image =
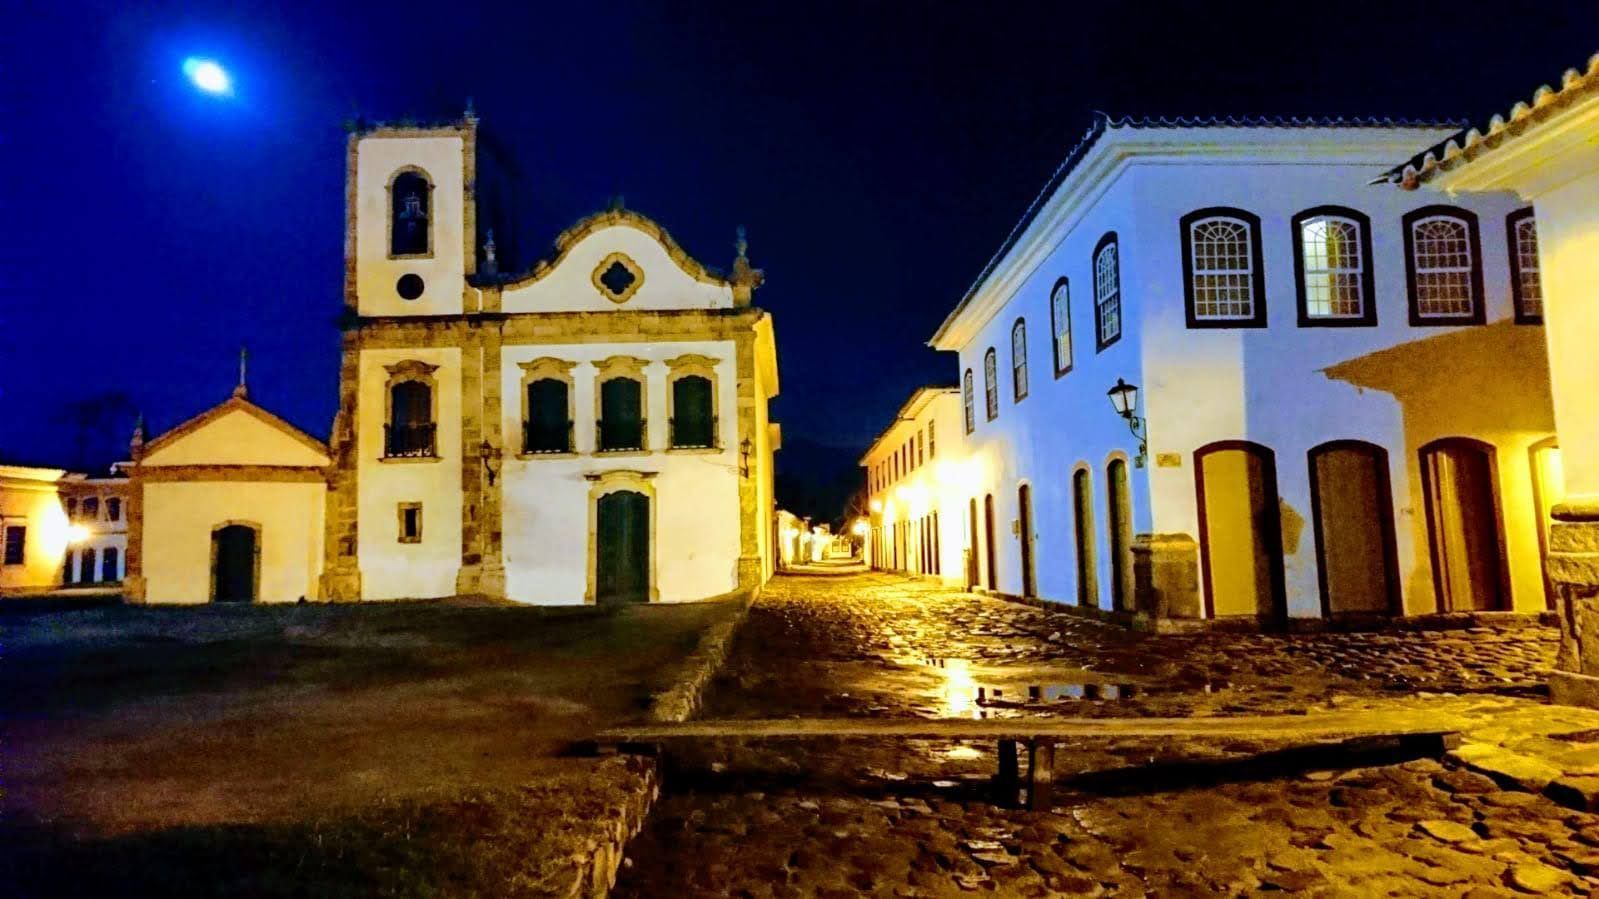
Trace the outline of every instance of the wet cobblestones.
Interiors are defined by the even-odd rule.
[[[1164,741],[1086,741],[1060,746],[1055,769],[1059,787],[1052,811],[1032,812],[996,806],[989,793],[996,747],[978,742],[815,740],[704,744],[668,758],[667,796],[630,852],[616,896],[1244,895],[1267,890],[1334,896],[1599,895],[1599,819],[1436,760],[1355,759],[1336,765],[1265,770],[1254,758],[1269,745],[1180,746]],[[1153,715],[1301,711],[1319,705],[1384,701],[1417,691],[1526,692],[1540,682],[1553,657],[1554,635],[1545,628],[1387,634],[1249,635],[1143,635],[1058,612],[946,592],[890,576],[779,579],[752,611],[705,716],[868,715]]]

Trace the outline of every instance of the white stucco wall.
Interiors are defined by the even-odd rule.
[[[143,568],[147,603],[203,603],[209,600],[212,587],[212,532],[229,522],[249,522],[259,527],[258,548],[260,555],[258,599],[263,602],[293,602],[303,597],[316,599],[317,581],[322,569],[323,529],[326,485],[317,483],[213,481],[207,482],[156,482],[144,484]]]
[[[630,223],[621,222],[591,231],[570,247],[548,270],[530,280],[507,286],[502,295],[502,310],[507,313],[548,312],[608,312],[622,308],[630,311],[655,310],[732,308],[732,292],[728,285],[697,280],[685,271],[654,236]],[[595,271],[611,253],[622,253],[632,260],[643,275],[643,282],[621,307],[592,284]]]
[[[735,345],[733,341],[694,341],[690,342],[553,344],[507,346],[502,353],[502,443],[507,449],[501,473],[504,559],[508,597],[517,601],[556,605],[584,603],[593,560],[589,555],[591,508],[589,475],[621,470],[654,473],[656,544],[652,548],[660,602],[701,599],[735,590],[740,549],[738,439],[736,425]],[[577,456],[515,458],[521,443],[523,362],[547,356],[577,363],[572,372]],[[645,359],[645,409],[648,453],[594,455],[597,383],[594,363],[619,354]],[[668,451],[667,361],[689,353],[716,359],[716,396],[720,450]]]
[[[1514,606],[1528,610],[1544,607],[1537,540],[1529,515],[1531,488],[1527,447],[1551,433],[1546,383],[1536,373],[1540,360],[1520,376],[1522,351],[1536,355],[1536,327],[1512,325],[1505,216],[1522,204],[1505,195],[1470,198],[1458,204],[1477,213],[1488,328],[1413,327],[1409,324],[1401,216],[1439,199],[1369,186],[1367,182],[1432,136],[1431,132],[1348,133],[1278,131],[1263,138],[1229,129],[1189,130],[1190,150],[1117,163],[1087,187],[1067,184],[1079,199],[1024,272],[1004,276],[1015,288],[959,348],[960,370],[974,372],[977,427],[970,444],[979,500],[990,491],[996,500],[999,590],[1020,593],[1019,549],[1014,533],[1017,483],[1029,481],[1034,491],[1039,591],[1044,598],[1076,601],[1070,471],[1083,464],[1092,472],[1099,606],[1111,607],[1105,471],[1113,453],[1136,454],[1136,443],[1104,394],[1119,376],[1140,386],[1141,411],[1148,421],[1150,468],[1131,470],[1134,532],[1199,534],[1193,452],[1211,441],[1250,439],[1274,450],[1282,504],[1288,612],[1296,617],[1320,615],[1307,451],[1331,439],[1361,439],[1383,446],[1389,454],[1401,578],[1407,612],[1431,612],[1434,602],[1416,450],[1435,437],[1468,436],[1495,443]],[[1234,206],[1260,216],[1268,328],[1190,329],[1185,322],[1179,219],[1193,209]],[[1365,212],[1372,223],[1377,327],[1299,328],[1290,220],[1298,211],[1332,203]],[[1458,362],[1441,344],[1420,343],[1463,330],[1474,360],[1498,354],[1509,382],[1465,401],[1412,388],[1408,405],[1385,391],[1328,378],[1323,369],[1401,344],[1436,363],[1415,382],[1449,384],[1445,371]],[[1101,352],[1095,352],[1091,255],[1102,234],[1113,229],[1119,236],[1123,337]],[[1049,296],[1059,277],[1070,279],[1074,355],[1072,371],[1056,380],[1051,359]],[[1012,401],[1010,331],[1018,315],[1027,318],[1030,393],[1020,404]],[[999,420],[984,420],[983,354],[990,345],[998,349]],[[1227,144],[1260,139],[1279,144],[1258,152],[1229,151]],[[1282,142],[1298,139],[1304,146],[1285,156]],[[1176,466],[1158,464],[1159,454],[1176,454]]]
[[[362,576],[363,599],[435,598],[455,595],[462,550],[463,491],[461,481],[461,351],[457,348],[363,350],[360,355],[356,443],[359,503],[358,557]],[[433,365],[437,459],[384,459],[384,442],[389,374],[385,367],[411,360]],[[398,505],[405,502],[421,502],[423,511],[422,541],[409,544],[398,543]]]
[[[399,137],[361,137],[356,146],[356,256],[358,309],[361,315],[424,315],[457,314],[463,311],[465,226],[463,138],[458,133],[442,132],[437,136]],[[428,258],[390,258],[388,220],[390,213],[389,182],[400,169],[409,165],[424,170],[432,182],[432,252]],[[421,276],[425,286],[423,294],[415,300],[403,300],[396,291],[396,281],[409,272]]]

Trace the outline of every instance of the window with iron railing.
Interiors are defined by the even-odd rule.
[[[436,427],[432,419],[432,389],[426,384],[412,379],[394,384],[390,391],[390,422],[385,425],[385,439],[384,456],[391,458],[423,458],[436,456]]]
[[[542,378],[529,383],[527,390],[527,419],[523,426],[524,432],[523,451],[527,454],[552,454],[573,452],[573,424],[569,411],[569,389],[566,382],[551,378]]]
[[[392,458],[424,458],[436,456],[435,439],[436,426],[432,423],[423,424],[390,424],[385,426],[385,456]]]
[[[716,445],[717,419],[713,412],[713,393],[710,379],[697,375],[688,375],[672,381],[673,416],[669,421],[670,445],[675,448],[710,448]]]
[[[536,420],[523,423],[524,437],[523,453],[528,454],[559,454],[573,452],[573,423],[569,420],[552,421]]]
[[[645,419],[643,415],[642,383],[631,378],[617,377],[601,383],[601,415],[596,424],[598,451],[605,452],[645,449]]]

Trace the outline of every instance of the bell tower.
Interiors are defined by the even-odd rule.
[[[382,125],[355,128],[348,140],[345,304],[349,311],[360,316],[410,316],[460,314],[465,311],[466,279],[475,272],[475,208],[474,191],[477,117],[469,110],[460,122],[441,125]]]

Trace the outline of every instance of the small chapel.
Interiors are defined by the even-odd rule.
[[[718,271],[689,256],[658,223],[617,203],[571,225],[529,271],[500,272],[491,230],[480,233],[476,195],[478,119],[470,112],[460,121],[441,125],[363,126],[351,130],[347,151],[344,311],[337,414],[327,441],[303,432],[252,402],[243,381],[228,400],[158,437],[135,434],[128,473],[129,538],[124,586],[129,601],[157,603],[396,600],[471,595],[550,605],[687,601],[753,590],[772,576],[775,552],[773,458],[782,437],[767,408],[779,388],[772,318],[751,302],[763,275],[750,264],[741,231],[730,270]]]

